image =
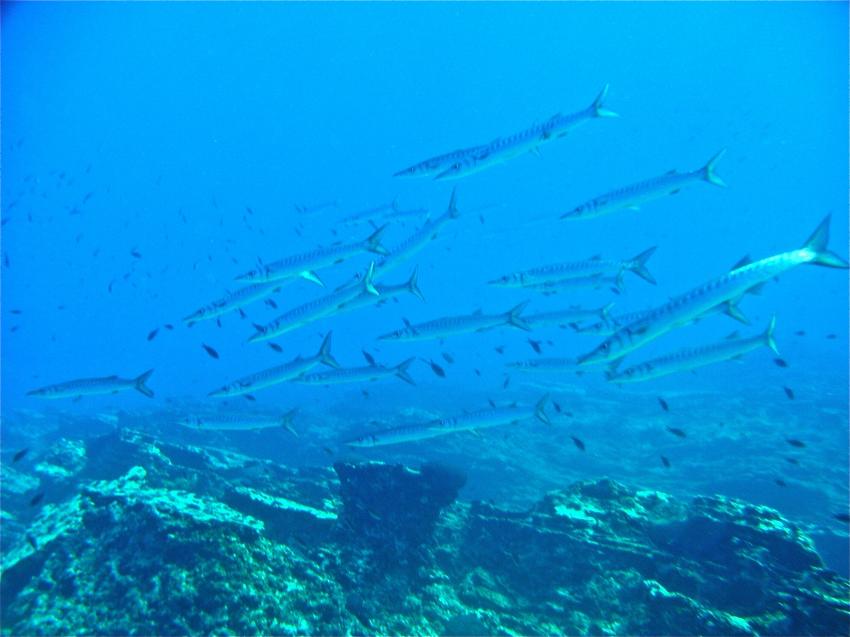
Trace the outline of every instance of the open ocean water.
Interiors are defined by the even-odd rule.
[[[848,12],[847,3],[2,3],[2,333],[2,574],[2,634],[848,634],[848,582]]]

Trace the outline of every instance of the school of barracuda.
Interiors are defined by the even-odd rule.
[[[401,341],[434,340],[504,328],[528,332],[547,325],[568,328],[570,333],[605,337],[595,348],[576,358],[539,357],[505,364],[508,369],[541,374],[599,373],[615,384],[642,382],[740,357],[763,346],[779,353],[773,337],[775,317],[761,334],[742,337],[735,333],[723,341],[691,347],[621,368],[622,360],[651,342],[682,326],[721,313],[745,324],[750,324],[738,306],[746,294],[757,293],[764,284],[798,265],[808,264],[847,269],[848,262],[828,249],[830,215],[825,216],[801,247],[755,261],[745,258],[728,270],[656,307],[628,313],[612,313],[614,303],[591,309],[567,305],[560,310],[523,315],[527,301],[510,308],[493,308],[492,314],[478,310],[403,326],[379,339]],[[368,269],[347,283],[311,301],[294,306],[266,325],[257,325],[248,342],[265,341],[319,321],[384,302],[407,293],[424,302],[414,263],[408,278],[394,284],[380,282],[385,275],[416,256],[440,235],[445,226],[461,216],[455,188],[444,212],[432,218],[424,208],[401,209],[396,200],[339,219],[338,226],[372,225],[372,233],[355,242],[320,246],[306,252],[283,256],[234,277],[243,286],[192,312],[182,320],[188,325],[220,317],[266,298],[299,278],[324,287],[319,271],[364,254],[374,255]],[[619,116],[604,105],[609,90],[607,84],[589,106],[566,116],[560,113],[531,127],[486,143],[454,150],[426,159],[396,173],[394,177],[457,180],[529,153],[538,153],[540,146],[562,138],[594,120]],[[408,369],[417,360],[413,356],[393,365],[380,364],[366,351],[367,366],[342,368],[331,353],[332,334],[328,330],[318,352],[232,380],[208,394],[215,398],[246,395],[286,382],[320,385],[369,382],[394,378],[415,385]],[[625,273],[633,274],[651,284],[657,283],[645,264],[656,250],[654,246],[630,258],[595,255],[583,260],[541,265],[528,270],[496,276],[489,284],[548,296],[582,288],[623,290]],[[473,431],[535,419],[549,423],[545,410],[548,396],[542,396],[535,405],[492,406],[422,423],[409,423],[369,432],[344,443],[353,447],[372,447],[421,440],[462,431]],[[621,211],[637,211],[640,206],[702,182],[721,187],[726,185],[716,171],[725,148],[699,168],[684,172],[673,171],[596,196],[560,215],[562,220],[587,220]],[[146,383],[154,370],[149,370],[135,378],[106,377],[74,380],[33,390],[28,395],[49,399],[72,398],[135,389],[149,397],[155,396]],[[243,430],[284,427],[291,431],[295,410],[278,417],[231,414],[192,415],[178,420],[178,425],[209,430]],[[381,241],[388,223],[401,219],[423,219],[419,228],[395,246],[387,247]],[[304,213],[335,206],[334,202],[297,211]]]

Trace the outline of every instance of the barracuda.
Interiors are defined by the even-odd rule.
[[[457,179],[483,170],[528,152],[535,152],[543,144],[563,137],[582,124],[597,118],[617,117],[617,115],[603,106],[603,102],[607,94],[608,86],[607,83],[598,96],[590,106],[577,112],[566,115],[557,114],[546,121],[506,137],[500,137],[474,151],[459,157],[434,179]]]
[[[617,331],[592,351],[578,359],[581,364],[599,363],[619,359],[672,330],[698,318],[713,307],[740,297],[750,290],[799,265],[810,264],[836,268],[847,269],[849,263],[828,249],[830,215],[827,215],[801,249],[786,252],[745,265],[671,300]]]
[[[418,268],[414,268],[413,272],[407,282],[398,284],[383,284],[375,283],[374,288],[379,292],[377,296],[365,290],[360,292],[355,298],[340,305],[337,312],[340,313],[367,306],[384,303],[391,299],[396,297],[405,292],[409,293],[424,302],[425,298],[418,286]]]
[[[290,283],[288,280],[283,282],[263,283],[253,284],[242,288],[204,306],[193,313],[183,318],[183,321],[190,325],[194,323],[219,317],[229,312],[233,311],[281,290],[284,284]]]
[[[538,358],[511,362],[507,364],[507,367],[526,372],[539,372],[552,373],[574,371],[581,371],[575,358],[554,358]]]
[[[502,287],[519,288],[534,285],[543,285],[556,281],[593,276],[599,276],[606,275],[615,276],[624,271],[630,271],[652,284],[657,282],[647,269],[645,264],[655,251],[657,247],[652,247],[630,259],[603,259],[597,256],[581,261],[553,264],[542,266],[519,272],[504,275],[489,282],[490,285]]]
[[[382,340],[410,341],[440,339],[448,336],[466,333],[484,331],[504,325],[509,325],[526,330],[530,329],[520,314],[528,302],[523,302],[507,312],[501,314],[489,315],[479,312],[469,315],[454,316],[444,317],[412,326],[408,321],[405,327],[379,337]]]
[[[155,393],[145,384],[154,370],[150,369],[133,379],[124,379],[114,375],[107,377],[79,379],[52,385],[29,391],[26,395],[46,399],[79,398],[77,397],[109,394],[113,394],[133,388],[151,399]]]
[[[552,424],[545,411],[545,406],[548,400],[548,393],[533,407],[524,407],[516,406],[486,409],[453,417],[440,419],[425,423],[396,427],[364,435],[345,443],[353,447],[375,447],[417,441],[464,431],[477,430],[512,424],[535,418],[547,424]]]
[[[361,241],[349,244],[342,244],[318,248],[306,253],[291,256],[269,264],[262,264],[257,268],[237,277],[237,280],[248,280],[260,282],[270,282],[295,277],[301,277],[323,286],[323,284],[314,270],[327,266],[339,263],[362,252],[371,252],[383,255],[390,254],[380,243],[380,238],[386,226],[381,226],[372,235]]]
[[[609,381],[620,384],[646,381],[675,373],[692,370],[719,362],[742,358],[745,354],[763,347],[768,347],[778,355],[779,353],[773,337],[776,321],[774,317],[765,331],[760,335],[749,338],[738,338],[737,331],[721,342],[701,347],[683,349],[668,355],[656,358],[628,368],[622,371],[610,370],[606,375]]]
[[[560,219],[587,219],[602,216],[623,208],[637,210],[641,204],[672,194],[676,194],[683,188],[696,182],[705,181],[718,186],[725,187],[723,180],[715,174],[715,165],[725,152],[725,148],[719,152],[701,168],[692,171],[681,173],[674,170],[663,175],[615,190],[590,200],[563,214]]]
[[[467,148],[457,150],[430,158],[395,173],[393,177],[422,177],[434,175],[441,172],[465,156],[481,150],[485,146],[474,146]]]
[[[319,350],[314,356],[305,358],[298,357],[282,365],[277,366],[243,377],[209,393],[209,397],[227,397],[245,394],[272,386],[292,379],[306,372],[321,363],[339,369],[339,364],[332,356],[330,350],[332,333],[328,332]]]
[[[232,414],[213,414],[197,416],[193,415],[182,418],[177,421],[180,425],[196,429],[214,431],[245,431],[276,428],[284,428],[294,433],[292,422],[298,410],[294,409],[281,416],[274,416],[236,413]]]
[[[589,309],[585,309],[577,307],[572,307],[564,310],[552,311],[523,316],[523,318],[528,326],[533,329],[550,326],[558,326],[563,327],[591,319],[600,319],[605,322],[609,317],[609,312],[614,303],[611,303],[599,308]]]
[[[412,377],[408,374],[408,369],[415,360],[414,356],[395,366],[391,367],[380,365],[371,365],[353,368],[344,368],[309,374],[304,374],[292,380],[295,382],[314,385],[329,385],[370,381],[374,381],[394,376],[412,385],[416,384]]]

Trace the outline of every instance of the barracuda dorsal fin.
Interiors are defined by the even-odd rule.
[[[725,337],[725,340],[733,340],[737,339],[741,336],[740,335],[739,331],[736,330],[731,332]]]
[[[412,327],[412,323],[406,317],[402,317],[402,320],[405,326],[405,327],[410,328]]]
[[[733,265],[730,271],[733,271],[740,268],[750,264],[753,261],[749,255],[744,255],[740,260]]]

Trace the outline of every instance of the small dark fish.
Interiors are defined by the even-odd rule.
[[[542,352],[541,345],[541,341],[536,341],[529,338],[528,337],[527,341],[532,348],[536,353],[541,354]]]
[[[787,483],[783,480],[778,478],[774,480],[776,484],[781,487],[787,487]]]
[[[837,513],[832,516],[837,520],[842,522],[846,524],[850,522],[850,516],[846,513]]]
[[[250,401],[255,402],[256,400],[255,396],[254,396],[250,394],[243,394],[244,398]]]
[[[571,436],[571,438],[577,448],[581,451],[585,451],[585,445],[583,441],[578,438],[574,436]]]
[[[273,308],[274,309],[278,309],[278,306],[274,300],[269,298],[264,301],[266,305]]]
[[[489,404],[492,408],[496,408],[496,404],[493,400],[488,398],[488,402]]]
[[[429,363],[432,370],[437,376],[442,378],[446,378],[446,374],[443,368],[437,364],[432,360],[428,360]]]
[[[8,254],[4,254],[4,266],[8,268],[10,267],[10,260]]]
[[[775,364],[780,367],[785,368],[789,367],[788,366],[787,362],[783,359],[779,358],[774,358],[776,359],[773,359]]]
[[[173,330],[174,328],[173,324],[167,323],[163,325],[165,326],[164,327],[169,330]]]
[[[570,411],[565,412],[565,414],[567,417],[571,418],[573,417],[573,413]]]
[[[671,464],[669,460],[669,459],[664,456],[660,456],[660,461],[661,459],[662,465],[666,468],[670,468]]]
[[[362,350],[362,353],[368,364],[372,366],[376,366],[376,362],[374,358],[370,353],[365,350]]]
[[[826,339],[831,340],[833,340],[837,338],[837,335],[833,333],[831,333],[826,336]]]
[[[506,377],[503,383],[502,388],[505,389],[509,386],[510,382],[510,376],[506,376]]]
[[[497,353],[502,354],[504,353],[504,346],[498,346],[494,348]]]
[[[243,319],[247,318],[247,314],[240,308],[238,308],[238,312],[239,312],[241,318]]]
[[[790,457],[785,457],[786,462],[787,462],[794,465],[799,465],[799,463],[798,459]]]
[[[676,436],[682,438],[684,438],[688,435],[682,429],[670,427],[669,426],[665,428],[671,433]]]
[[[12,462],[15,463],[19,461],[23,458],[25,457],[29,450],[28,448],[24,448],[16,453],[13,457],[13,458]]]
[[[115,281],[113,279],[108,285],[108,292],[111,293],[112,293],[113,287]]]
[[[784,385],[783,389],[788,399],[792,400],[796,397],[792,389]]]
[[[246,210],[248,213],[249,214],[253,215],[254,213],[251,207],[247,206],[246,205]]]
[[[131,256],[135,258],[140,259],[142,258],[142,254],[136,249],[135,248],[130,251]]]
[[[215,359],[219,359],[219,355],[217,351],[213,348],[205,344],[202,344],[203,349],[206,351],[209,356]]]
[[[22,311],[17,309],[13,309],[9,311],[11,312],[10,313],[18,315],[22,314]]]
[[[275,351],[279,353],[283,352],[283,348],[278,344],[271,342],[267,342],[268,346]]]
[[[368,399],[370,395],[367,389],[362,389],[361,392],[364,397]]]
[[[85,193],[87,194],[83,197],[82,202],[83,204],[87,202],[93,197],[95,193],[92,190],[92,192]]]
[[[45,494],[43,492],[34,496],[30,501],[30,506],[35,506],[39,504],[43,499]]]
[[[10,332],[16,332],[20,327],[19,325],[15,325],[10,328]]]
[[[147,341],[151,341],[157,336],[159,329],[160,328],[156,328],[149,332],[147,336]]]
[[[441,354],[443,358],[447,363],[452,364],[454,363],[454,359],[450,354],[446,352],[442,352]]]
[[[658,396],[658,401],[661,407],[665,412],[669,412],[669,406],[667,402],[662,398]]]
[[[475,368],[474,371],[475,374],[480,377],[481,375],[481,371],[479,369]]]
[[[806,332],[803,330],[799,330],[795,332],[795,335],[800,336],[802,336],[801,337],[806,335]]]
[[[797,448],[805,448],[806,446],[804,442],[800,440],[796,439],[786,439],[786,441],[789,445],[794,447]]]
[[[220,328],[222,327],[222,324],[220,318],[217,318],[216,321],[217,327]]]
[[[553,401],[553,405],[556,411],[556,412],[561,413],[562,411],[562,409],[559,403],[555,401]]]

